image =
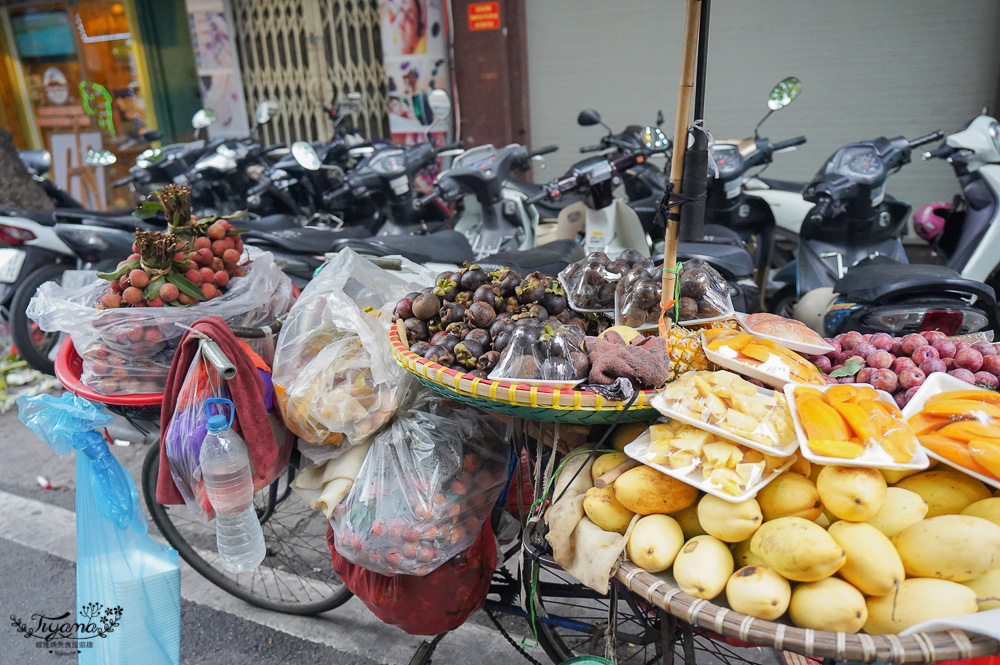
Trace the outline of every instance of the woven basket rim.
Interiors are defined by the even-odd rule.
[[[686,594],[673,585],[625,560],[618,567],[614,577],[632,592],[690,624],[725,636],[753,644],[796,653],[812,658],[830,658],[841,662],[930,663],[936,661],[966,659],[1000,654],[1000,642],[988,636],[954,629],[901,636],[839,633],[801,628],[785,624],[754,618]]]
[[[427,360],[409,350],[404,341],[405,333],[402,319],[397,319],[390,331],[390,341],[395,359],[406,370],[453,391],[481,399],[519,406],[528,406],[536,408],[573,409],[591,411],[623,411],[626,402],[614,402],[590,391],[554,388],[549,386],[533,386],[514,382],[474,377],[470,374],[457,371]],[[660,390],[641,390],[630,410],[652,410],[649,402]],[[566,406],[553,406],[530,402],[538,395],[551,396],[551,400]],[[475,392],[455,388],[464,380],[476,387]],[[592,399],[598,402],[598,406],[581,406],[578,402]],[[449,376],[451,385],[440,380],[441,375]],[[513,394],[514,400],[498,397],[501,393],[509,397]]]

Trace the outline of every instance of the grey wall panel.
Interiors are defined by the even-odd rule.
[[[848,141],[901,134],[911,138],[940,128],[951,133],[996,99],[1000,73],[1000,2],[995,0],[717,0],[713,3],[706,105],[707,126],[717,138],[736,138],[748,135],[765,110],[766,93],[777,80],[792,74],[803,80],[802,97],[767,121],[761,132],[775,141],[804,133],[809,141],[794,153],[779,154],[767,173],[771,177],[806,180],[829,154]],[[579,158],[578,146],[596,141],[601,130],[576,126],[575,117],[580,108],[595,107],[616,131],[628,123],[651,124],[658,108],[668,118],[663,130],[671,134],[679,72],[684,4],[682,0],[528,0],[528,51],[533,145],[558,143],[563,149],[548,158],[548,169],[536,171],[536,180],[550,179]],[[918,160],[890,179],[888,191],[918,206],[933,200],[948,200],[958,189],[951,167],[939,161],[924,163]]]

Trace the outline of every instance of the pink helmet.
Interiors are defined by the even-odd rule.
[[[944,214],[951,210],[952,206],[950,203],[938,203],[928,203],[921,207],[914,216],[914,228],[918,236],[928,242],[932,241],[943,231],[945,223]]]

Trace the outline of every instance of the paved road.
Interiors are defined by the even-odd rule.
[[[211,585],[182,562],[182,662],[186,665],[253,665],[324,663],[343,665],[405,664],[423,640],[380,622],[356,598],[334,611],[318,617],[294,617],[254,608]],[[74,487],[75,463],[72,457],[59,457],[18,422],[15,413],[0,415],[0,607],[6,616],[26,617],[38,612],[56,616],[75,609],[75,538]],[[524,662],[493,628],[487,628],[484,616],[476,619],[443,639],[435,654],[435,664],[466,663],[472,653],[477,665]],[[34,646],[34,640],[20,637],[12,626],[0,627],[0,662],[29,665],[68,661]],[[114,446],[114,454],[137,479],[147,445]],[[51,482],[53,490],[40,489],[34,478],[41,475]]]

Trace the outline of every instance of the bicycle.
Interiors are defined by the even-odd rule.
[[[334,572],[325,539],[327,522],[322,513],[313,510],[299,498],[290,485],[299,469],[307,464],[294,447],[287,468],[272,483],[255,494],[254,502],[264,535],[267,553],[261,566],[250,572],[235,574],[223,570],[216,553],[215,527],[193,516],[185,505],[161,505],[156,501],[155,491],[159,466],[159,445],[158,441],[150,446],[142,467],[141,487],[150,516],[166,540],[195,571],[226,592],[255,606],[288,614],[311,616],[337,608],[353,596]],[[55,374],[66,389],[82,397],[102,404],[110,411],[123,417],[141,432],[158,431],[163,394],[147,394],[107,396],[90,389],[81,382],[82,360],[68,336],[57,351]],[[234,334],[243,339],[259,339],[276,332],[280,325],[272,324],[258,328],[233,328]]]

